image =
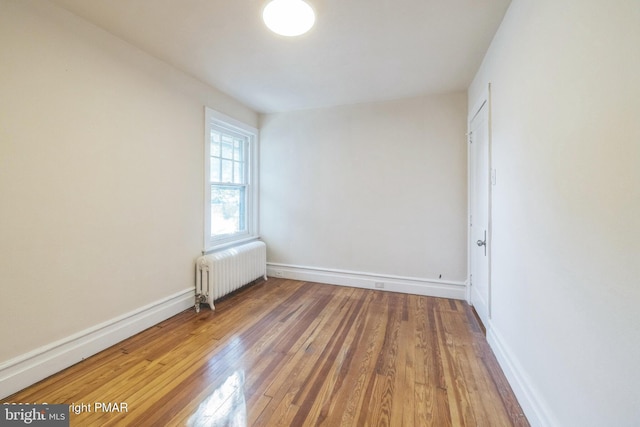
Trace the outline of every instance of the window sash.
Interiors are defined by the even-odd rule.
[[[247,135],[243,135],[229,130],[222,127],[213,125],[211,131],[210,146],[210,179],[212,183],[227,184],[225,183],[243,184],[247,184],[249,179],[248,172],[248,165],[250,161],[250,139]],[[231,146],[227,148],[226,153],[224,145]],[[216,134],[218,138],[214,138],[214,134]]]
[[[248,185],[226,184],[211,184],[211,213],[210,217],[211,225],[211,239],[218,239],[227,238],[231,236],[236,236],[245,235],[249,233],[247,217],[247,208],[248,202],[247,198],[248,192]],[[233,193],[237,191],[237,213],[232,211],[236,208],[235,203],[216,203],[214,196],[215,190],[221,190],[221,193],[227,192],[226,198],[235,198]],[[214,219],[218,220],[217,223]]]

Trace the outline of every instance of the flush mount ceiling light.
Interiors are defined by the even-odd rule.
[[[297,36],[306,33],[314,25],[315,19],[315,13],[309,4],[302,0],[271,0],[263,10],[263,19],[267,27],[272,31],[280,35],[287,36]]]

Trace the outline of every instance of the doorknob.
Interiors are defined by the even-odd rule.
[[[480,247],[484,246],[484,254],[486,257],[487,246],[487,242],[486,244],[487,238],[486,233],[487,235],[486,229],[484,232],[484,240],[477,240],[476,244]]]

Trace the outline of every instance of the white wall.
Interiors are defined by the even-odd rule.
[[[634,0],[513,1],[469,91],[469,106],[476,101],[488,82],[492,82],[493,146],[493,167],[498,171],[493,196],[493,315],[490,336],[507,369],[533,424],[548,426],[640,426],[640,318],[637,306],[640,301],[640,137],[640,2]]]
[[[258,115],[237,102],[47,2],[0,0],[0,344],[0,364],[180,291],[194,288],[194,260],[202,249],[203,217],[203,160],[204,104],[255,126]]]
[[[420,98],[273,114],[261,117],[261,233],[267,244],[269,262],[291,265],[430,279],[464,281],[466,273],[466,143],[466,97],[464,92]]]

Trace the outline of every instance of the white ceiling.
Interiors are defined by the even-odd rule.
[[[288,38],[272,34],[260,20],[265,0],[51,0],[57,4],[172,65],[234,97],[259,112],[264,113],[392,99],[467,89],[511,0],[307,0],[317,12],[316,24],[310,32],[298,38]]]

